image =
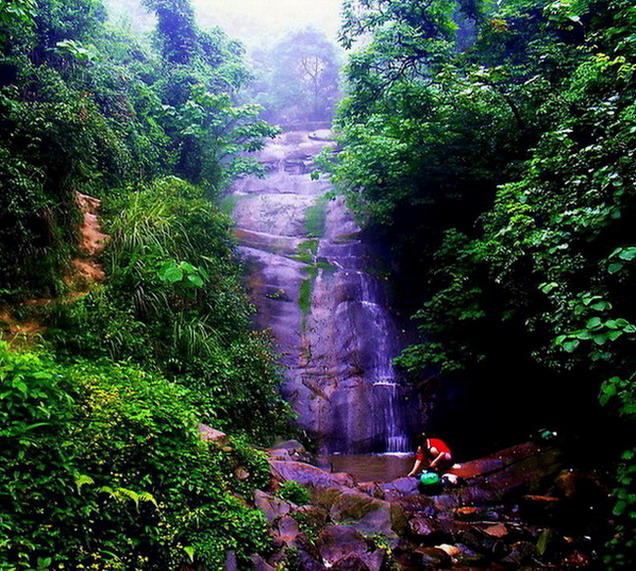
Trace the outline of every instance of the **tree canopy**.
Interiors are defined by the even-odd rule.
[[[215,203],[232,179],[260,168],[246,156],[277,131],[259,119],[260,107],[241,100],[249,77],[241,46],[218,29],[200,30],[188,0],[150,1],[147,5],[158,13],[158,27],[151,39],[130,34],[108,23],[102,0],[13,0],[0,2],[0,335],[0,418],[0,503],[0,569],[172,569],[186,563],[221,569],[228,549],[236,552],[241,565],[268,546],[264,516],[238,497],[251,497],[255,487],[266,485],[269,477],[265,457],[248,445],[287,433],[288,408],[278,395],[279,376],[268,336],[251,328],[252,307],[243,289],[229,218]],[[91,254],[80,239],[83,220],[97,215],[80,206],[87,198],[98,205],[104,250]],[[229,432],[236,438],[224,449],[201,442],[198,427],[202,421]],[[233,472],[243,465],[248,477],[238,481]],[[95,276],[81,272],[86,265],[98,270]]]
[[[526,0],[491,2],[349,0],[344,5],[343,45],[355,48],[345,69],[348,93],[337,115],[343,150],[336,156],[326,156],[338,188],[345,194],[367,232],[390,246],[395,279],[401,283],[402,304],[413,313],[421,337],[396,361],[417,378],[440,377],[448,384],[463,382],[467,403],[454,412],[462,416],[462,424],[487,425],[483,411],[497,411],[499,423],[514,426],[520,412],[513,400],[523,398],[529,414],[522,426],[548,422],[591,435],[612,429],[612,461],[633,459],[633,422],[635,418],[633,345],[636,340],[636,310],[628,290],[633,281],[635,157],[634,132],[635,61],[633,35],[636,13],[629,2]],[[620,472],[616,515],[622,516],[633,508],[633,479]],[[607,421],[618,417],[631,428],[608,428]]]

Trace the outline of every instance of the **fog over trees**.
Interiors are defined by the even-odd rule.
[[[230,37],[241,42],[246,52],[246,63],[254,77],[247,98],[264,106],[263,117],[272,122],[285,124],[332,119],[336,105],[341,96],[339,88],[339,68],[345,56],[337,41],[341,4],[340,0],[283,0],[273,3],[256,0],[241,0],[231,3],[218,0],[196,0],[191,4],[197,25],[206,30],[219,28]],[[138,34],[150,37],[157,18],[143,7],[143,0],[106,0],[109,17],[113,23]]]
[[[340,19],[341,0],[279,0],[273,3],[261,0],[239,0],[232,2],[225,0],[194,0],[192,4],[199,24],[203,27],[219,26],[229,35],[242,41],[249,48],[275,44],[291,29],[301,29],[310,25],[325,32],[330,39],[336,40]],[[140,0],[105,0],[110,16],[116,21],[128,20],[135,30],[150,31],[155,20],[142,9]]]

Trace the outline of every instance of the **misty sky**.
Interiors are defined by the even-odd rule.
[[[250,47],[275,44],[289,29],[301,28],[311,25],[325,32],[332,40],[336,39],[340,21],[341,0],[191,0],[196,12],[198,24],[204,28],[219,26],[231,36],[237,38]],[[130,27],[137,32],[149,32],[154,26],[154,19],[141,5],[141,0],[105,0],[111,16],[117,21]]]
[[[335,39],[339,25],[341,0],[192,0],[200,24],[204,27],[218,25],[231,35],[248,44],[260,43],[257,38],[263,41],[272,40],[282,35],[286,30],[311,25],[324,31],[331,37]]]

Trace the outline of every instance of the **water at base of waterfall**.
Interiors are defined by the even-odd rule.
[[[370,481],[379,482],[387,482],[407,475],[413,465],[415,456],[411,453],[402,452],[398,453],[366,454],[331,454],[318,457],[319,466],[337,472],[345,472],[351,474],[360,482]]]

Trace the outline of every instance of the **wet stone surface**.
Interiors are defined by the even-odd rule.
[[[259,159],[266,167],[266,177],[238,180],[233,190],[236,233],[249,274],[247,284],[258,310],[257,325],[272,330],[286,373],[283,394],[298,415],[298,422],[318,443],[324,453],[360,453],[409,450],[410,444],[406,435],[416,432],[420,424],[418,396],[404,382],[392,365],[392,359],[399,354],[403,341],[390,310],[381,280],[371,274],[373,259],[342,199],[327,200],[324,195],[331,188],[326,180],[312,180],[313,159],[323,148],[333,146],[329,131],[311,132],[285,132],[260,151]]]
[[[487,458],[465,463],[454,470],[463,475],[455,485],[446,484],[433,495],[402,478],[383,483],[359,482],[349,474],[331,472],[297,460],[281,460],[280,450],[291,450],[310,457],[293,442],[270,451],[273,488],[269,493],[256,492],[255,501],[266,513],[276,551],[268,561],[260,560],[255,568],[267,569],[293,564],[298,569],[384,569],[389,563],[405,570],[435,569],[598,568],[599,563],[596,549],[607,537],[607,491],[594,475],[563,468],[559,449],[523,443]],[[543,521],[525,519],[522,505],[530,498],[554,498],[561,510],[559,518]],[[311,505],[300,507],[276,498],[277,486],[289,480],[301,482],[309,492]],[[596,512],[595,518],[587,517],[585,525],[580,523],[580,510],[583,505]]]

